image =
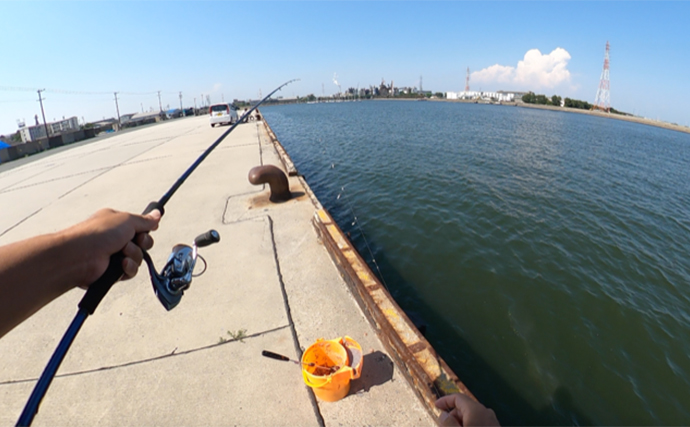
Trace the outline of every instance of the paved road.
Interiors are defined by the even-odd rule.
[[[433,421],[386,353],[332,263],[310,224],[315,208],[296,179],[290,178],[291,189],[299,197],[282,204],[267,203],[267,189],[253,186],[247,180],[248,169],[259,164],[281,164],[261,124],[240,124],[169,201],[151,256],[160,267],[175,243],[190,243],[196,235],[213,227],[221,233],[221,243],[201,250],[209,265],[206,273],[195,280],[178,307],[167,313],[157,300],[143,271],[133,280],[115,285],[94,314],[88,319],[67,356],[36,417],[34,425],[430,425]],[[207,117],[194,117],[172,121],[41,155],[13,167],[0,168],[0,245],[69,226],[103,207],[139,212],[150,202],[159,198],[191,162],[228,127],[210,128]],[[74,315],[83,291],[75,290],[59,298],[0,340],[0,425],[14,424],[40,373]],[[263,358],[260,350],[268,349],[295,358],[318,338],[336,338],[347,334],[361,343],[365,354],[362,378],[353,382],[350,395],[335,404],[317,401],[302,379],[299,366]],[[233,339],[241,330],[246,338]]]

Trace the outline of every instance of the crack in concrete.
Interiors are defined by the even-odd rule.
[[[213,344],[177,352],[177,348],[170,353],[139,360],[97,368],[60,374],[56,375],[55,378],[68,377],[81,375],[116,369],[143,364],[194,353],[214,348],[248,339],[259,337],[264,335],[282,330],[291,326],[289,325],[282,326],[248,335],[235,339],[231,339]],[[38,378],[26,378],[28,379],[10,380],[0,382],[0,386],[39,381]]]
[[[284,302],[287,317],[291,333],[292,333],[295,350],[299,360],[301,359],[303,352],[302,348],[300,344],[292,317],[288,298],[282,274],[275,240],[273,220],[270,215],[266,215],[268,221],[269,229],[273,251],[276,270]],[[313,390],[309,386],[308,388],[310,399],[317,421],[321,427],[325,427],[325,423]]]
[[[64,193],[56,198],[59,200],[75,191],[88,183],[112,170],[125,165],[135,163],[132,160],[139,156],[140,156],[177,138],[188,134],[190,132],[186,132],[179,135],[167,138],[162,142],[153,146],[146,150],[133,156],[126,160],[118,164],[106,168],[93,170],[85,173],[90,173],[102,171],[96,175]],[[16,223],[0,233],[0,237],[5,234],[41,211],[43,208],[40,209],[25,217]],[[63,178],[58,178],[53,180],[47,181],[50,182]],[[74,176],[79,175],[84,173],[71,175]],[[28,186],[24,186],[23,188],[30,187]],[[37,174],[36,176],[41,174]]]
[[[103,167],[105,168],[100,168],[68,175],[62,176],[60,177],[34,183],[18,187],[14,187],[0,190],[0,194],[7,193],[44,184],[58,181],[70,178],[77,176],[88,174],[96,172],[110,169],[110,167]]]
[[[39,208],[39,209],[32,213],[28,215],[15,224],[6,229],[0,233],[0,238],[8,232],[20,225],[27,220],[35,215],[40,212],[44,208]]]

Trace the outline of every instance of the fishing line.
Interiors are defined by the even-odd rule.
[[[346,192],[345,191],[345,185],[341,189],[341,191],[335,200],[339,200],[341,195],[343,195],[345,200],[348,205],[354,220],[353,219],[352,226],[356,225],[359,231],[370,254],[372,262],[374,263],[381,279],[385,288],[390,292],[384,277],[377,262],[363,230],[360,224],[357,216]]]
[[[120,252],[111,256],[109,264],[102,276],[89,286],[84,296],[78,305],[79,309],[75,317],[61,340],[38,381],[18,421],[16,426],[27,426],[31,424],[41,402],[67,352],[87,317],[92,314],[110,289],[123,275],[122,263],[124,259],[124,254]],[[237,121],[200,155],[197,159],[177,180],[158,202],[151,202],[141,214],[146,214],[157,209],[163,216],[164,212],[164,206],[187,179],[215,148],[247,117],[261,104],[282,88],[299,79],[293,79],[279,86],[242,115]],[[144,250],[144,258],[149,256]]]
[[[360,234],[371,257],[371,260],[376,268],[378,275],[387,291],[390,291],[384,276],[375,257],[364,232],[360,224],[357,216],[354,210],[353,204],[345,191],[346,185],[340,187],[340,191],[337,195],[335,200],[338,201],[343,196],[351,215],[353,219],[352,226],[356,226]],[[326,152],[326,148],[324,144],[320,144],[321,148],[321,152],[325,159],[333,158]],[[330,162],[326,168],[333,171],[333,175],[337,175],[335,172],[336,166],[335,162]],[[318,142],[320,143],[323,141],[319,137]],[[337,176],[336,181],[341,181]]]

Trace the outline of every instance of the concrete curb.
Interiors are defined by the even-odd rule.
[[[426,408],[432,416],[437,417],[442,413],[433,403],[441,396],[459,392],[476,399],[473,395],[423,336],[397,304],[360,255],[330,215],[322,206],[305,180],[298,175],[293,163],[265,119],[264,124],[278,153],[287,170],[291,167],[299,178],[306,192],[311,199],[316,211],[312,220],[312,224],[345,282],[391,357],[394,361]]]
[[[266,130],[278,154],[280,159],[284,166],[289,176],[299,176],[298,172],[294,164],[282,145],[278,142],[277,137],[264,118],[263,121]]]

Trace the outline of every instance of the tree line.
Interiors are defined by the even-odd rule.
[[[587,110],[592,110],[595,106],[585,101],[568,98],[561,98],[560,96],[554,95],[550,98],[542,94],[538,95],[532,92],[529,92],[522,96],[522,101],[526,103],[533,104],[548,105],[561,106],[569,108],[573,108]],[[610,108],[610,112],[612,113],[631,116],[631,114],[623,112]]]
[[[564,99],[558,95],[554,95],[550,98],[542,94],[537,95],[533,92],[529,92],[522,96],[522,102],[533,104],[547,105],[562,106],[570,108],[584,109],[589,110],[594,106],[586,101],[584,101],[568,98]]]
[[[549,98],[542,94],[537,95],[533,92],[528,92],[527,94],[523,95],[522,100],[523,102],[532,104],[549,105],[561,106],[562,97],[555,95]],[[565,102],[567,103],[572,100],[565,98]],[[581,108],[580,106],[575,108]],[[581,100],[577,102],[582,102]]]

